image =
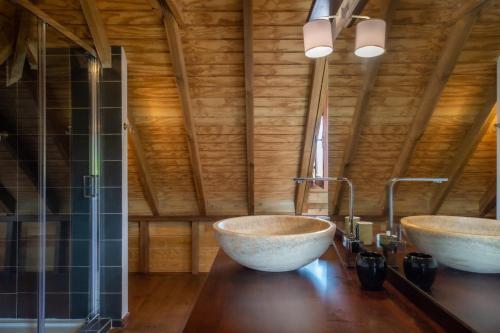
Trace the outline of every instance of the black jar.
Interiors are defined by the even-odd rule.
[[[386,276],[387,267],[386,260],[384,256],[378,253],[374,252],[363,252],[358,254],[356,262],[356,268],[358,277],[363,289],[370,290],[381,290]]]
[[[431,255],[423,253],[417,252],[410,252],[405,256],[404,261],[404,271],[407,278],[412,282],[418,286],[423,290],[430,291],[432,285],[435,279],[437,273],[437,269],[438,265],[436,261]]]

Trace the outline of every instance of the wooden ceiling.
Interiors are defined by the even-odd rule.
[[[93,0],[103,23],[99,30],[105,37],[96,38],[95,28],[100,21],[82,10],[79,0],[39,0],[37,5],[67,29],[96,48],[98,54],[103,54],[102,45],[123,45],[128,59],[128,109],[133,130],[129,159],[129,213],[135,215],[207,215],[295,213],[296,186],[291,179],[301,174],[310,106],[313,98],[314,62],[303,55],[302,26],[308,16],[311,0]],[[326,66],[329,116],[329,175],[352,177],[356,191],[355,213],[361,215],[382,215],[385,207],[385,183],[392,176],[451,177],[448,184],[400,184],[395,209],[398,215],[433,213],[460,215],[479,215],[488,198],[495,174],[494,94],[496,59],[500,54],[500,0],[371,0],[361,14],[385,18],[388,24],[387,52],[381,58],[364,60],[353,55],[355,28],[343,29],[335,43],[335,49]],[[331,212],[347,213],[347,194],[338,186],[330,186]]]

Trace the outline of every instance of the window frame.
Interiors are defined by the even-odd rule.
[[[328,127],[329,129],[328,123],[329,119],[328,118],[328,107],[326,107],[321,117],[322,121],[322,133],[318,133],[315,137],[315,141],[314,145],[315,147],[313,168],[312,172],[314,177],[320,177],[324,178],[328,177],[328,157],[329,159],[328,152]],[[316,155],[318,151],[318,145],[320,136],[321,137],[323,157],[323,175],[319,176],[316,175],[315,172]],[[328,182],[324,181],[314,181],[311,188],[328,190]]]

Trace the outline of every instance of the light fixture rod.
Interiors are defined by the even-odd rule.
[[[323,16],[315,18],[317,19],[325,19],[338,18],[341,16],[337,14],[338,15]],[[351,15],[351,18],[358,19],[369,19],[372,17],[361,15]]]

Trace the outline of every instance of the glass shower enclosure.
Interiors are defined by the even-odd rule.
[[[99,121],[97,112],[99,103],[98,88],[100,65],[95,58],[30,13],[20,8],[15,8],[13,15],[1,21],[2,31],[10,44],[9,52],[0,54],[0,314],[0,332],[78,332],[99,316],[99,187],[97,183],[99,175]]]

